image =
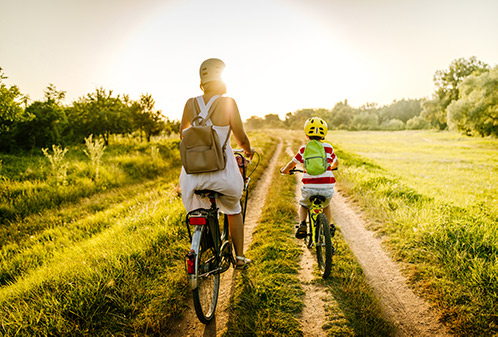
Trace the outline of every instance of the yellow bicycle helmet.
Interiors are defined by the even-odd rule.
[[[222,73],[225,68],[225,63],[221,60],[216,58],[212,58],[206,60],[201,64],[199,72],[200,72],[201,86],[211,81],[220,80],[218,81],[223,81],[222,77]]]
[[[308,136],[316,136],[325,138],[326,135],[328,131],[328,127],[326,122],[321,118],[317,117],[313,117],[308,119],[305,123],[304,127],[305,133]]]

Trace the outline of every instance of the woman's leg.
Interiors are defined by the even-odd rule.
[[[235,250],[236,256],[244,256],[244,227],[243,223],[242,214],[241,213],[233,215],[228,215],[228,219],[231,239]]]

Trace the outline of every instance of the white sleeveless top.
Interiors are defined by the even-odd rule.
[[[214,190],[223,194],[216,202],[221,212],[227,214],[237,214],[241,212],[240,199],[242,195],[243,185],[243,180],[241,175],[232,149],[228,140],[225,150],[227,161],[225,169],[220,171],[208,173],[194,174],[187,174],[182,166],[180,178],[180,185],[182,192],[182,200],[187,212],[191,211],[198,208],[210,208],[210,201],[193,193],[195,190],[206,189]],[[217,126],[212,124],[211,120],[207,120],[206,125],[212,125],[218,135],[221,145],[225,142],[227,136],[230,137],[230,126]],[[196,97],[200,110],[199,115],[205,118],[213,102],[220,96],[214,95],[206,105],[202,96]]]

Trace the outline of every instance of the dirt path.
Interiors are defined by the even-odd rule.
[[[317,284],[313,284],[312,281],[315,277],[313,273],[316,264],[316,260],[309,249],[307,248],[302,239],[295,239],[296,243],[302,247],[303,253],[301,257],[299,278],[305,294],[303,299],[304,307],[300,319],[303,326],[304,337],[313,337],[326,336],[326,334],[322,327],[326,322],[325,305],[324,299],[330,296],[326,291],[324,287]],[[300,176],[296,174],[296,187],[295,191],[296,199],[296,206],[298,203],[301,186]],[[286,147],[286,152],[291,158],[296,154],[292,152],[291,147]]]
[[[381,247],[381,240],[374,237],[373,233],[365,228],[365,222],[358,216],[350,205],[340,193],[336,193],[333,198],[331,204],[334,219],[337,225],[341,230],[345,239],[355,255],[381,302],[386,319],[394,323],[397,336],[451,336],[430,311],[429,306],[408,287],[406,279],[400,272],[397,264],[391,260]],[[312,283],[315,258],[300,240],[295,239],[303,246],[303,254],[300,264],[300,278],[305,294],[302,318],[303,329],[305,336],[326,336],[321,327],[326,321],[323,298],[330,297],[323,287]],[[296,199],[299,199],[301,183],[297,176],[298,182],[296,186]],[[292,150],[288,147],[286,151],[289,156],[293,156]]]
[[[380,299],[386,319],[394,323],[397,336],[451,336],[430,310],[429,306],[408,287],[406,278],[400,272],[398,266],[382,249],[381,240],[375,237],[373,232],[366,229],[364,221],[355,212],[344,197],[340,193],[336,193],[331,201],[332,212],[336,225],[340,228],[344,238],[355,255],[366,275],[369,282]]]
[[[332,200],[331,205],[335,223],[340,229],[345,239],[355,255],[381,302],[386,318],[395,324],[397,336],[451,336],[446,330],[443,325],[439,323],[430,310],[428,305],[409,288],[405,278],[400,272],[397,264],[391,260],[381,247],[381,240],[373,236],[373,232],[366,230],[364,222],[340,193],[336,193]],[[295,241],[303,247],[303,253],[300,263],[300,280],[305,292],[303,313],[300,318],[303,325],[304,336],[327,336],[322,327],[326,321],[325,306],[325,298],[330,296],[323,287],[312,282],[314,278],[313,272],[315,263],[314,257],[301,240]],[[212,323],[205,325],[199,322],[196,316],[191,299],[182,319],[173,328],[169,336],[219,336],[225,331],[228,318],[228,306],[238,272],[231,269],[222,275],[220,293],[216,316]],[[255,188],[249,201],[246,218],[244,244],[246,250],[252,240],[252,233],[260,218],[262,209],[265,203],[268,191],[278,159],[283,147],[281,142],[273,155],[268,168]],[[300,181],[296,186],[296,199],[300,194]],[[287,155],[293,156],[291,148],[286,148]]]
[[[221,275],[221,279],[220,292],[215,317],[209,325],[205,325],[198,320],[191,297],[187,300],[189,305],[184,313],[183,318],[175,324],[169,336],[175,337],[220,336],[226,330],[229,314],[228,310],[229,300],[234,289],[234,285],[238,272],[231,268],[226,272]],[[251,191],[251,195],[248,201],[244,230],[244,251],[251,244],[253,231],[260,219],[270,185],[273,179],[275,169],[283,146],[281,141],[277,147],[267,168],[255,188]]]

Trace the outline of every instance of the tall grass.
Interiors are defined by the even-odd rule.
[[[91,334],[100,336],[154,333],[159,334],[169,320],[182,310],[177,299],[185,294],[186,281],[183,275],[183,255],[187,248],[181,201],[175,196],[172,185],[160,192],[153,203],[147,203],[136,207],[134,211],[117,218],[112,226],[91,238],[80,242],[65,250],[60,250],[54,253],[49,263],[31,272],[15,283],[0,290],[0,330],[7,335],[21,334],[34,336]]]
[[[115,221],[123,216],[133,214],[135,208],[154,201],[158,195],[157,186],[164,186],[165,182],[160,180],[151,182],[129,188],[118,189],[112,193],[108,193],[95,198],[95,202],[89,200],[82,204],[78,204],[64,209],[26,218],[23,222],[0,228],[0,238],[4,239],[0,251],[0,286],[14,282],[20,277],[49,261],[58,250],[63,250],[81,241],[89,238],[114,225]]]
[[[49,149],[44,148],[41,150],[50,163],[51,168],[51,172],[56,181],[57,185],[67,185],[67,172],[68,164],[64,160],[65,155],[68,150],[67,148],[63,149],[59,146],[53,145],[52,148],[53,152],[51,155],[48,150]]]
[[[90,158],[92,166],[95,173],[95,180],[98,180],[99,176],[99,168],[101,163],[101,159],[104,153],[105,147],[103,139],[97,139],[93,140],[93,135],[88,136],[90,137],[85,138],[85,142],[86,148],[83,152]],[[157,155],[154,154],[151,158],[157,160]]]
[[[0,182],[0,224],[4,224],[18,221],[31,214],[35,214],[47,209],[51,209],[64,204],[73,203],[82,198],[113,188],[120,186],[139,183],[144,179],[154,179],[158,177],[176,175],[180,166],[178,147],[178,140],[164,140],[156,144],[161,155],[153,157],[147,153],[148,145],[136,144],[109,146],[108,151],[102,157],[103,162],[99,170],[99,181],[94,181],[95,172],[93,162],[89,162],[82,150],[78,149],[67,152],[63,162],[54,155],[49,154],[57,165],[62,166],[66,174],[63,180],[57,179],[57,181],[66,181],[66,183],[55,186],[44,180],[55,172],[58,176],[62,169],[48,167],[35,155],[18,156],[4,155],[6,170],[6,179]]]
[[[438,191],[447,171],[437,172],[437,162],[454,155],[449,149],[450,143],[446,143],[447,157],[439,150],[432,153],[435,157],[434,171],[430,169],[431,161],[410,161],[406,164],[419,169],[426,168],[434,178],[425,180],[425,186],[414,186],[411,175],[416,169],[408,172],[392,169],[403,165],[386,164],[386,159],[365,153],[363,157],[344,149],[350,146],[343,140],[344,144],[337,153],[343,165],[339,173],[339,181],[342,187],[360,202],[373,227],[386,235],[396,257],[404,262],[405,270],[418,291],[424,295],[441,312],[443,321],[458,335],[486,336],[498,333],[498,318],[497,313],[498,293],[498,242],[497,213],[492,204],[488,203],[486,193],[474,204],[468,204],[461,195],[445,194],[444,198],[426,192],[432,184]],[[403,158],[412,158],[411,153],[416,137],[404,151],[403,141],[390,145],[387,149],[396,148],[396,154],[404,153]],[[476,191],[468,191],[460,186],[451,186],[454,194],[470,194],[477,199]],[[485,156],[482,162],[474,168],[487,170],[489,163]],[[459,165],[455,164],[449,171],[458,170]],[[431,133],[425,133],[424,138],[431,137]],[[428,151],[425,156],[430,157],[432,152]],[[482,149],[489,151],[481,142]],[[388,157],[393,155],[386,151]]]
[[[50,173],[41,164],[43,157],[26,155],[22,156],[7,156],[9,178],[1,191],[10,197],[17,188],[19,199],[10,199],[4,204],[21,208],[12,218],[3,218],[9,225],[0,227],[0,335],[21,335],[36,336],[59,335],[93,335],[97,336],[166,335],[172,323],[187,306],[187,286],[184,268],[184,257],[189,245],[185,225],[185,212],[177,191],[177,180],[180,172],[178,143],[176,139],[156,140],[152,144],[138,143],[130,139],[121,139],[105,149],[98,181],[92,178],[94,172],[82,149],[68,151],[66,157],[68,164],[68,185],[51,190],[39,178]],[[254,145],[263,153],[270,152],[276,144],[266,137],[261,137]],[[45,197],[59,198],[69,191],[76,191],[73,200],[48,203],[40,202]],[[88,189],[87,193],[82,193],[81,179],[85,179]],[[255,182],[265,167],[261,166],[253,176]],[[35,211],[23,210],[31,205],[39,208]]]

